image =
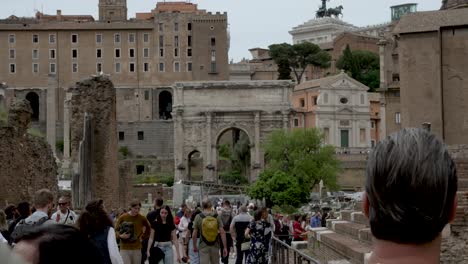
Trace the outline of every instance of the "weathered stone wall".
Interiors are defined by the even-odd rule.
[[[12,103],[10,106],[8,125],[0,128],[0,203],[17,203],[23,201],[27,201],[31,202],[33,196],[36,191],[43,188],[47,188],[56,193],[58,192],[57,171],[57,166],[51,149],[44,139],[28,134],[27,130],[30,125],[32,111],[28,101],[24,100],[19,100]]]
[[[83,130],[85,113],[91,116],[91,134],[92,140],[91,155],[89,156],[91,169],[91,183],[89,187],[91,194],[91,199],[95,199],[100,198],[105,200],[106,204],[110,207],[118,207],[120,202],[118,190],[119,189],[118,158],[117,130],[116,113],[116,92],[113,83],[106,77],[101,76],[95,77],[79,82],[68,91],[72,93],[70,104],[70,130],[71,159],[73,163],[77,164],[79,156],[79,147],[80,143],[83,139]]]

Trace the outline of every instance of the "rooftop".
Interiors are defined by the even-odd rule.
[[[397,34],[424,32],[437,31],[441,28],[449,26],[459,26],[468,25],[468,8],[463,8],[461,9],[446,10],[436,11],[418,12],[409,14],[402,17],[399,22],[394,29],[394,33]]]

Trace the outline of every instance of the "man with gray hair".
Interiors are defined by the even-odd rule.
[[[233,241],[235,241],[236,250],[237,254],[236,259],[236,264],[242,264],[244,256],[247,257],[247,252],[242,251],[241,246],[245,239],[245,231],[250,222],[254,219],[248,212],[247,207],[244,205],[239,208],[239,214],[233,217],[230,227],[230,231]]]
[[[457,175],[455,165],[448,152],[443,142],[434,135],[425,130],[411,128],[400,131],[379,142],[369,157],[366,172],[367,176],[363,204],[364,212],[369,219],[372,234],[375,238],[373,243],[374,248],[368,263],[397,263],[401,264],[410,263],[439,263],[441,240],[441,233],[445,225],[454,219],[456,208]]]

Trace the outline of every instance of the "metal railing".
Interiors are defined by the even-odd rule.
[[[271,260],[272,260],[271,264],[301,264],[305,263],[310,264],[320,264],[319,261],[290,246],[276,237],[272,237],[272,253]]]

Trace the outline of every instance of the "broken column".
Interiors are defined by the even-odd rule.
[[[81,208],[89,201],[95,199],[103,199],[108,208],[119,206],[119,199],[118,152],[117,133],[116,110],[116,91],[111,81],[106,76],[97,76],[85,80],[78,83],[67,91],[72,94],[69,102],[70,124],[70,157],[73,164],[74,170],[72,185],[72,199],[75,207]]]

